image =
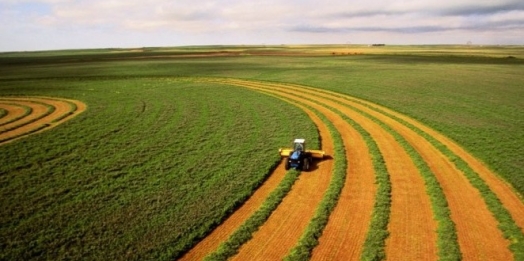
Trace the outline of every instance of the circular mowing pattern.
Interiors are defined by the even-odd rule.
[[[82,112],[86,109],[86,105],[79,101],[67,99],[44,97],[0,97],[0,108],[4,112],[2,117],[0,117],[0,145],[25,137],[28,135],[38,133],[54,127],[72,118]]]
[[[447,237],[438,227],[442,221],[437,220],[434,208],[437,199],[445,202],[441,209],[448,209],[447,224],[452,223],[461,257],[468,260],[515,260],[519,254],[510,251],[510,245],[521,247],[519,241],[511,241],[506,238],[500,223],[515,224],[522,229],[524,222],[524,204],[509,186],[476,159],[452,141],[435,131],[405,116],[375,104],[349,96],[324,90],[295,85],[258,82],[235,79],[198,79],[204,81],[243,87],[275,96],[296,104],[307,113],[318,126],[325,152],[332,151],[332,140],[324,125],[308,108],[312,108],[333,123],[343,140],[348,164],[346,181],[335,208],[332,212],[317,245],[311,253],[311,260],[360,260],[365,250],[368,231],[373,231],[373,219],[376,209],[375,203],[378,197],[376,179],[377,174],[372,162],[373,157],[363,137],[371,138],[382,155],[391,186],[390,203],[386,214],[388,235],[383,241],[385,257],[392,260],[436,260],[441,255],[452,255],[444,245],[439,249],[438,240]],[[332,160],[327,160],[320,163],[318,169],[311,172],[303,173],[278,207],[266,221],[239,250],[232,260],[282,260],[297,243],[318,204],[331,177]],[[182,260],[200,260],[216,250],[237,228],[259,208],[265,197],[275,188],[285,171],[282,164],[262,187],[232,215],[185,255]],[[494,210],[491,195],[501,201],[499,207],[507,212],[510,218],[505,220]],[[429,187],[441,189],[441,194],[429,196]],[[479,182],[487,185],[488,192],[479,190]],[[466,163],[466,168],[455,163],[457,157]],[[423,159],[424,169],[414,158]],[[472,179],[466,172],[473,172],[476,177]],[[429,185],[427,175],[435,182]],[[516,234],[523,231],[511,231]]]

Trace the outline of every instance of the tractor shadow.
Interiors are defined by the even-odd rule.
[[[309,171],[308,172],[314,171],[318,169],[319,169],[319,167],[318,165],[322,162],[330,160],[333,160],[333,157],[330,155],[324,155],[324,158],[322,159],[315,159],[311,162]]]

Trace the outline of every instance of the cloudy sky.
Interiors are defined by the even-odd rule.
[[[91,48],[198,45],[233,44],[369,44],[374,43],[397,44],[464,44],[469,41],[475,44],[524,44],[524,0],[315,0],[220,0],[7,0],[0,0],[0,52],[11,51]]]

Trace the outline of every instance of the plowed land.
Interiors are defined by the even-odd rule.
[[[508,238],[508,232],[503,227],[508,224],[518,226],[517,237],[522,236],[524,204],[512,188],[474,157],[455,143],[441,134],[408,117],[375,104],[337,93],[302,86],[231,79],[205,79],[208,81],[247,88],[278,97],[296,104],[308,113],[318,127],[322,140],[323,149],[330,155],[333,149],[332,139],[323,123],[312,113],[311,108],[333,123],[342,138],[346,152],[347,167],[345,184],[319,240],[319,244],[311,252],[311,260],[360,260],[365,247],[377,252],[381,246],[370,246],[365,242],[372,232],[372,219],[376,214],[377,181],[371,154],[363,136],[368,135],[376,144],[384,161],[391,185],[391,192],[389,196],[388,214],[379,218],[387,219],[387,237],[382,244],[386,260],[437,260],[443,256],[455,255],[455,259],[474,260],[518,260],[518,254],[524,242]],[[296,244],[308,223],[312,221],[313,214],[328,186],[332,173],[332,160],[323,160],[312,172],[304,172],[278,207],[267,220],[239,250],[233,260],[279,260],[285,258]],[[199,260],[215,250],[221,241],[225,241],[229,236],[261,203],[268,189],[274,188],[283,174],[281,165],[272,176],[250,200],[212,233],[193,248],[183,259],[188,260]],[[460,253],[450,253],[443,242],[453,237],[442,232],[443,221],[436,218],[436,211],[449,210],[448,222],[454,225],[449,231],[456,236],[453,242],[459,246]],[[424,170],[421,164],[426,166],[438,184],[429,184],[422,174]],[[490,194],[501,202],[496,209],[492,201],[478,183],[486,184]],[[428,195],[429,187],[442,189],[442,198]],[[509,219],[502,220],[498,211],[509,213]],[[446,202],[437,210],[435,206],[437,200]],[[413,152],[424,161],[420,163],[414,159]],[[458,165],[457,158],[466,163],[466,167]],[[465,169],[471,169],[473,174],[465,174]],[[365,130],[357,132],[356,127]]]

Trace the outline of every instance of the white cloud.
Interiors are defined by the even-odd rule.
[[[307,0],[275,0],[263,1],[241,0],[205,0],[197,2],[190,0],[179,0],[175,1],[161,0],[142,1],[134,0],[1,0],[0,5],[0,34],[22,39],[28,39],[16,34],[30,34],[35,28],[53,35],[58,39],[67,37],[67,33],[73,32],[88,36],[93,35],[107,39],[107,46],[132,44],[126,42],[118,43],[112,35],[116,33],[127,36],[120,39],[138,39],[132,35],[148,35],[147,43],[153,42],[157,39],[156,45],[193,44],[195,40],[203,41],[199,44],[235,43],[230,41],[236,40],[240,44],[258,43],[262,42],[293,43],[297,41],[328,42],[346,41],[348,34],[359,38],[359,42],[367,42],[373,38],[406,39],[406,44],[421,43],[430,43],[436,39],[450,43],[466,37],[468,33],[475,35],[493,35],[498,30],[521,32],[524,27],[524,1],[520,0],[438,0],[408,0],[398,1],[356,0],[352,1],[332,0],[317,1]],[[524,43],[515,33],[512,39],[498,37],[500,41]],[[162,43],[167,33],[176,35],[175,42]],[[15,48],[7,43],[0,43],[0,51]],[[436,32],[440,32],[441,38],[427,38]],[[424,37],[414,38],[405,36],[416,34]],[[79,43],[77,47],[89,47]]]

